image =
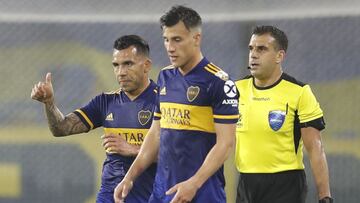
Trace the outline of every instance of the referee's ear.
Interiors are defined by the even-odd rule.
[[[286,53],[284,50],[279,50],[276,57],[276,63],[279,64],[280,64],[284,61]]]

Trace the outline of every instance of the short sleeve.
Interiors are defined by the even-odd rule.
[[[104,102],[105,98],[104,94],[97,96],[91,100],[88,104],[80,108],[75,110],[74,112],[80,119],[90,130],[102,126],[103,116],[101,113],[102,112],[101,107]]]
[[[216,79],[212,84],[210,89],[211,93],[211,100],[212,98],[211,105],[213,110],[214,122],[217,123],[237,123],[239,115],[238,110],[238,104],[239,94],[235,84],[232,80],[225,81],[220,79]]]
[[[305,85],[303,88],[303,91],[300,97],[298,107],[298,113],[301,127],[305,127],[310,126],[314,127],[320,130],[324,129],[325,125],[325,123],[323,119],[323,112],[321,108],[309,85]]]

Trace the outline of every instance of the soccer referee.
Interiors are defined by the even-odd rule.
[[[289,40],[284,32],[273,26],[257,26],[253,30],[249,45],[249,69],[252,74],[236,82],[240,95],[239,111],[241,115],[237,126],[236,139],[236,165],[240,173],[237,198],[237,203],[305,203],[307,187],[304,169],[302,149],[304,145],[307,150],[316,184],[320,203],[326,203],[333,202],[330,191],[328,167],[324,150],[322,144],[320,131],[325,128],[323,113],[309,85],[303,83],[283,72],[281,64],[285,57]]]

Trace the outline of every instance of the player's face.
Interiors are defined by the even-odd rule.
[[[114,49],[113,54],[113,58],[112,62],[114,70],[115,75],[118,82],[123,91],[130,94],[134,95],[138,95],[142,90],[146,83],[148,79],[146,74],[150,71],[151,61],[147,57],[142,54],[138,54],[135,46],[131,46],[125,49],[119,50]]]
[[[284,54],[284,50],[278,50],[275,46],[275,39],[269,34],[265,34],[261,35],[252,35],[249,45],[249,65],[251,74],[256,78],[260,80],[267,80],[275,74],[273,74],[279,66],[282,61]]]
[[[200,36],[200,32],[196,32],[195,30],[191,31],[187,29],[182,21],[180,21],[175,25],[170,27],[164,26],[163,29],[163,33],[164,45],[166,49],[169,58],[172,65],[186,69],[189,69],[196,65],[195,57],[198,51],[199,53]]]

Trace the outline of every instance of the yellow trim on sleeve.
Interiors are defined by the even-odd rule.
[[[222,69],[211,63],[206,66],[213,68],[212,69],[216,70],[216,72],[223,70]]]
[[[217,73],[208,67],[204,67],[207,71],[215,75]]]
[[[95,128],[94,127],[93,123],[91,121],[88,117],[82,110],[78,109],[74,111],[76,111],[76,112],[80,113],[83,117],[88,123],[89,124],[91,129]]]
[[[154,116],[157,117],[161,118],[161,113],[154,112]]]
[[[239,117],[239,115],[214,115],[212,116],[216,119],[238,119]]]

